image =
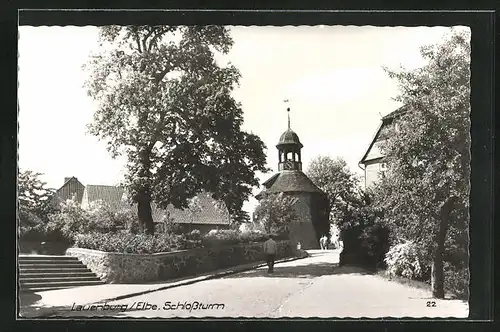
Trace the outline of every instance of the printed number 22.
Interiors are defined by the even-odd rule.
[[[436,302],[434,301],[427,301],[426,304],[427,307],[436,307]]]

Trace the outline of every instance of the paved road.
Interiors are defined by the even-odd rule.
[[[258,317],[262,318],[295,317],[367,317],[371,318],[384,317],[468,317],[468,303],[457,300],[433,300],[429,292],[386,280],[379,276],[369,274],[359,269],[347,267],[338,267],[338,251],[331,251],[312,251],[309,258],[276,265],[274,274],[268,275],[265,268],[239,273],[222,278],[210,280],[109,303],[107,305],[122,305],[128,309],[124,311],[67,311],[60,314],[76,316],[155,317]],[[427,301],[435,301],[435,306],[427,307]],[[154,311],[153,305],[158,306]]]

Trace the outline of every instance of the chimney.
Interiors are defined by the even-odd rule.
[[[72,177],[65,177],[64,179],[64,183],[68,182]]]

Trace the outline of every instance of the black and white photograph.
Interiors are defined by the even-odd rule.
[[[469,314],[469,217],[471,146],[471,29],[467,26],[298,25],[294,26],[180,25],[18,26],[18,297],[20,318],[317,318],[467,318]]]

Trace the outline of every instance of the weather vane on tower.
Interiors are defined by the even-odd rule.
[[[290,126],[290,107],[287,107],[288,119],[288,129],[292,128]],[[286,104],[290,103],[289,102],[289,99],[285,99],[284,102]]]

